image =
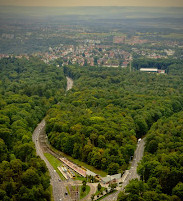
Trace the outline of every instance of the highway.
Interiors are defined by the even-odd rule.
[[[38,125],[34,131],[32,137],[32,139],[35,144],[36,152],[45,163],[49,171],[51,179],[50,181],[53,188],[53,193],[54,201],[70,201],[71,199],[69,195],[65,195],[65,192],[67,192],[66,188],[64,184],[64,181],[60,180],[60,178],[57,172],[56,171],[49,162],[44,155],[43,148],[40,138],[41,133],[45,132],[45,120],[43,119]],[[70,90],[71,89],[73,85],[73,81],[71,78],[67,77],[67,87],[66,91]]]
[[[132,160],[130,169],[126,171],[123,177],[122,178],[123,183],[121,188],[116,192],[108,196],[101,200],[104,201],[116,201],[117,199],[118,193],[119,195],[120,190],[124,190],[125,186],[129,183],[130,180],[135,179],[140,179],[139,175],[137,173],[137,168],[138,164],[142,158],[143,157],[145,142],[145,138],[143,139],[137,144],[137,148],[134,154],[133,160]]]
[[[44,155],[43,150],[40,144],[40,134],[41,132],[45,132],[45,120],[43,119],[38,125],[34,131],[33,134],[32,138],[34,143],[35,143],[36,152],[40,157],[45,162],[50,174],[51,178],[51,184],[53,188],[53,193],[54,201],[69,201],[70,199],[68,195],[65,196],[65,192],[67,192],[63,181],[61,181],[59,175],[57,173],[48,161]]]

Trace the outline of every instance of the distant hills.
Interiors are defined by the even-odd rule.
[[[6,6],[1,6],[0,9],[0,16],[9,17],[18,16],[37,17],[60,16],[69,15],[90,16],[90,18],[95,19],[119,19],[150,18],[183,18],[183,8],[181,7],[172,7],[174,8],[168,7],[26,7]]]
[[[43,23],[47,24],[50,23],[51,25],[56,24],[62,24],[79,25],[88,26],[90,23],[90,28],[98,26],[97,29],[101,29],[109,31],[109,27],[125,30],[131,28],[129,29],[144,28],[142,29],[150,28],[156,31],[155,28],[162,29],[173,29],[178,31],[182,31],[183,27],[183,7],[144,7],[27,7],[5,6],[0,6],[0,25],[5,24],[24,24]]]

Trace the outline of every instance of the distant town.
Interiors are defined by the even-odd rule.
[[[115,67],[120,67],[124,68],[127,67],[134,57],[141,57],[154,59],[167,58],[176,58],[175,52],[177,48],[182,48],[182,44],[178,42],[166,41],[161,42],[157,42],[152,40],[142,39],[141,40],[139,36],[135,36],[128,39],[124,36],[113,36],[113,41],[109,44],[104,44],[105,38],[103,40],[85,39],[77,41],[77,45],[60,44],[56,46],[49,47],[47,51],[43,52],[35,52],[31,54],[21,54],[17,55],[9,54],[0,54],[0,58],[12,56],[15,56],[16,58],[20,58],[24,57],[29,58],[30,55],[38,57],[42,59],[46,63],[51,63],[59,58],[59,62],[58,66],[71,65],[71,64],[75,65],[76,64],[80,66],[92,66]],[[11,38],[12,40],[13,36],[10,34],[2,34],[2,37]],[[162,48],[163,43],[166,48]],[[160,48],[156,48],[159,46]]]

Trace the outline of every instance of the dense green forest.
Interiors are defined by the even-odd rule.
[[[159,120],[152,126],[147,135],[146,142],[145,154],[142,161],[138,167],[138,173],[140,174],[142,181],[133,180],[126,188],[127,195],[120,193],[117,201],[146,200],[154,200],[152,201],[167,200],[178,201],[183,200],[183,136],[183,112],[180,112],[168,118],[163,118]]]
[[[0,60],[1,77],[0,86],[0,200],[10,201],[15,200],[50,200],[50,187],[48,171],[44,163],[36,155],[34,145],[32,141],[32,133],[37,124],[47,113],[46,122],[46,129],[51,145],[71,156],[112,174],[126,170],[136,147],[137,139],[147,134],[146,142],[145,155],[138,168],[142,181],[132,180],[125,190],[127,194],[121,192],[117,200],[133,201],[138,200],[183,200],[183,184],[182,143],[183,138],[182,134],[183,82],[183,67],[181,63],[171,63],[168,67],[168,74],[148,74],[136,71],[130,73],[127,69],[119,69],[110,68],[69,66],[62,68],[58,68],[52,65],[48,65],[36,58],[24,59],[7,58]],[[74,78],[74,86],[65,97],[66,80],[64,74]]]
[[[123,172],[127,167],[136,147],[137,142],[137,138],[144,136],[151,127],[158,119],[170,117],[173,114],[182,110],[183,102],[183,98],[181,95],[183,91],[183,83],[181,73],[177,76],[169,75],[147,74],[136,71],[131,73],[128,70],[120,69],[89,67],[82,68],[70,66],[64,68],[64,72],[75,80],[73,89],[63,99],[60,104],[55,106],[49,110],[47,118],[47,132],[50,143],[56,148],[75,158],[81,160],[98,168],[106,171],[110,174],[114,174],[118,172]],[[175,67],[175,71],[178,69]]]
[[[62,70],[57,68],[54,66],[47,65],[36,58],[24,59],[7,58],[7,59],[0,59],[0,74],[1,78],[0,85],[0,200],[7,201],[19,201],[24,200],[37,201],[50,200],[50,178],[44,162],[38,157],[36,155],[34,144],[32,141],[32,133],[35,127],[44,116],[51,105],[57,103],[64,94],[64,89],[66,85],[66,81]]]

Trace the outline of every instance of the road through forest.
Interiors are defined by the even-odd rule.
[[[72,199],[68,196],[70,195],[65,195],[65,192],[67,192],[64,181],[61,181],[59,176],[52,166],[46,158],[43,151],[45,147],[43,147],[43,143],[41,143],[41,137],[40,139],[41,134],[45,132],[45,120],[43,119],[38,125],[34,131],[33,134],[32,138],[36,148],[37,155],[39,155],[42,160],[44,160],[49,171],[51,178],[51,184],[53,188],[53,193],[54,201],[69,201]],[[120,190],[124,190],[125,187],[129,182],[132,179],[138,178],[139,180],[139,176],[137,173],[137,168],[138,164],[142,158],[143,157],[144,147],[145,143],[143,138],[137,145],[137,148],[134,154],[133,160],[132,160],[130,169],[125,171],[125,172],[122,178],[123,183],[120,189],[116,192],[102,199],[104,201],[110,201],[117,200],[117,197],[120,191]],[[66,91],[70,90],[73,86],[73,81],[70,77],[66,77],[67,81],[67,86]],[[90,200],[89,196],[88,198],[87,196],[88,200]]]
[[[47,159],[44,155],[44,151],[43,153],[44,148],[42,145],[40,136],[41,134],[41,133],[45,132],[45,120],[43,119],[38,125],[34,131],[32,137],[33,141],[35,144],[37,155],[39,155],[42,160],[44,160],[45,163],[49,171],[51,178],[51,184],[53,189],[53,193],[54,201],[70,201],[71,199],[69,195],[65,195],[65,192],[67,192],[65,185],[64,186],[65,182],[60,180],[60,178],[58,174],[54,169]],[[67,86],[66,91],[70,90],[71,89],[73,85],[73,81],[71,78],[67,77],[66,76],[67,82]]]
[[[66,91],[70,90],[71,88],[72,90],[73,84],[73,80],[71,78],[66,76],[67,82],[67,86]]]
[[[130,180],[135,179],[140,179],[139,175],[137,173],[137,168],[138,164],[142,158],[143,157],[145,142],[145,138],[143,139],[137,144],[137,148],[134,154],[133,159],[131,163],[130,169],[125,171],[124,175],[123,173],[122,181],[123,183],[121,188],[116,192],[108,196],[101,200],[104,201],[111,201],[115,200],[116,201],[117,199],[118,193],[119,195],[120,190],[124,190],[125,186],[129,183]]]

